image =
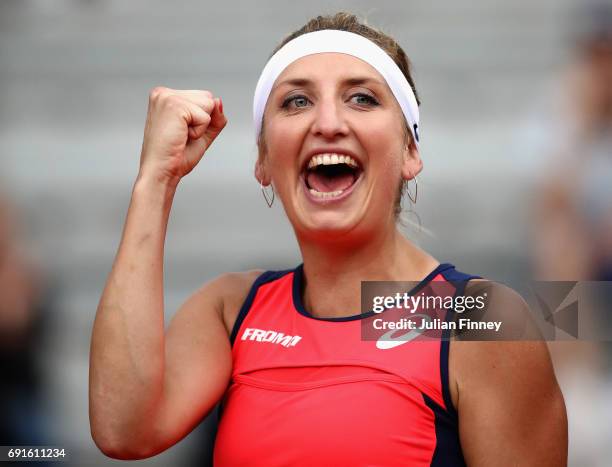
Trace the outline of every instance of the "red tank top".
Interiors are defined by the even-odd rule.
[[[446,466],[465,465],[459,443],[456,412],[452,405],[448,384],[448,334],[436,339],[407,341],[395,346],[377,345],[377,340],[362,340],[361,325],[373,312],[341,318],[315,318],[304,309],[301,299],[303,264],[293,270],[265,272],[256,280],[239,313],[231,335],[233,360],[231,381],[222,402],[214,452],[215,467],[236,466]],[[458,283],[474,277],[456,271],[453,265],[444,262],[431,272],[412,292],[432,281],[445,281],[454,286],[453,293],[460,293]]]

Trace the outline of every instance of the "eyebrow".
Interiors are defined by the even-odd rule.
[[[353,77],[342,80],[341,85],[360,85],[370,83],[375,83],[380,85],[384,85],[384,83],[377,79],[369,77]],[[275,89],[284,85],[299,86],[309,86],[313,84],[312,80],[305,78],[296,78],[284,80],[278,83],[274,88]]]

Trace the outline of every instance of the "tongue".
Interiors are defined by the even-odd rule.
[[[312,171],[307,174],[307,182],[309,186],[319,192],[331,192],[348,189],[354,182],[355,177],[353,173],[348,173],[336,174],[332,176],[327,175],[319,171]]]

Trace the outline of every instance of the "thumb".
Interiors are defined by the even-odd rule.
[[[185,148],[185,155],[190,164],[194,166],[198,163],[212,143],[228,122],[222,111],[223,109],[221,98],[215,98],[215,105],[210,115],[211,119],[209,124],[202,135],[201,130],[194,130],[195,139],[191,139],[187,144]]]

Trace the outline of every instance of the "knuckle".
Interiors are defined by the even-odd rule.
[[[149,97],[150,101],[157,101],[164,93],[168,89],[162,86],[156,86],[150,90]]]

